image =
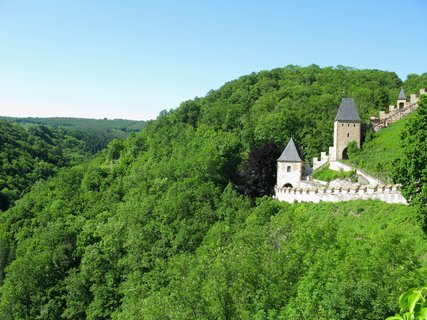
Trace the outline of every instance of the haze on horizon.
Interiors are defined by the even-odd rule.
[[[269,0],[261,2],[250,0],[204,2],[192,0],[151,2],[126,0],[119,2],[90,1],[77,0],[68,2],[48,0],[33,1],[15,0],[0,0],[0,116],[115,118],[146,120],[155,118],[161,110],[175,108],[183,101],[202,95],[242,75],[291,64],[304,66],[314,64],[324,67],[341,65],[364,69],[377,69],[395,72],[404,81],[408,74],[421,74],[427,72],[425,57],[427,46],[425,39],[427,2],[423,0],[396,1],[373,0],[344,1],[334,0],[318,1],[314,0],[292,1]]]

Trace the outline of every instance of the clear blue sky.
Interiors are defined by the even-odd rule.
[[[13,116],[64,116],[102,118],[154,119],[162,109],[177,108],[182,101],[203,96],[211,89],[216,89],[226,82],[248,73],[294,64],[302,66],[316,64],[322,67],[342,65],[363,69],[371,68],[396,72],[403,81],[411,73],[421,74],[427,72],[427,0],[281,0],[206,0],[153,1],[65,0],[0,0],[0,115]]]

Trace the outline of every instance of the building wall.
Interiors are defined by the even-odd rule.
[[[281,162],[280,160],[277,164],[277,185],[282,187],[286,184],[291,184],[295,188],[300,188],[301,177],[303,173],[303,166],[302,162]],[[291,169],[288,172],[288,166]]]
[[[362,147],[361,146],[361,123],[355,122],[344,122],[334,121],[334,142],[335,160],[339,160],[343,159],[343,153],[344,149],[348,147],[348,144],[352,141],[356,141],[358,148]]]

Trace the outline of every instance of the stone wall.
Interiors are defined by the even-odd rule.
[[[371,117],[371,122],[373,130],[376,132],[384,128],[402,118],[408,114],[416,110],[418,106],[419,96],[427,94],[426,89],[422,88],[420,92],[418,97],[415,93],[410,95],[410,101],[405,101],[403,110],[399,105],[395,106],[389,106],[388,111],[379,111],[379,117]],[[398,104],[400,100],[398,100],[397,103]]]
[[[358,122],[343,122],[335,121],[334,126],[334,140],[335,156],[335,160],[343,159],[343,152],[348,146],[351,141],[356,141],[358,148],[362,147],[360,146],[361,137],[361,124]]]
[[[400,192],[400,185],[377,185],[375,186],[371,186],[352,188],[304,188],[285,188],[275,187],[275,198],[281,201],[292,203],[296,201],[299,202],[309,202],[318,203],[322,201],[327,202],[336,202],[354,200],[366,200],[370,199],[379,200],[388,203],[407,204],[407,202]]]
[[[336,162],[330,162],[329,167],[332,170],[338,171],[342,170],[345,172],[351,171],[352,170],[356,170],[356,173],[364,178],[368,181],[370,185],[379,185],[383,184],[383,182],[371,176],[362,170],[353,168],[351,166],[338,161],[334,161]]]

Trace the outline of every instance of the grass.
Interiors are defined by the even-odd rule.
[[[350,155],[349,163],[384,181],[391,182],[390,173],[393,169],[393,164],[395,163],[396,159],[400,157],[402,153],[400,135],[409,119],[416,114],[411,114],[387,127],[376,133],[373,139],[364,144],[361,150],[355,153]]]
[[[337,171],[333,170],[329,168],[329,163],[318,170],[315,171],[312,175],[314,179],[316,179],[329,182],[336,179],[353,181],[353,183],[355,179],[357,182],[357,175],[355,170],[344,172],[343,170]]]

